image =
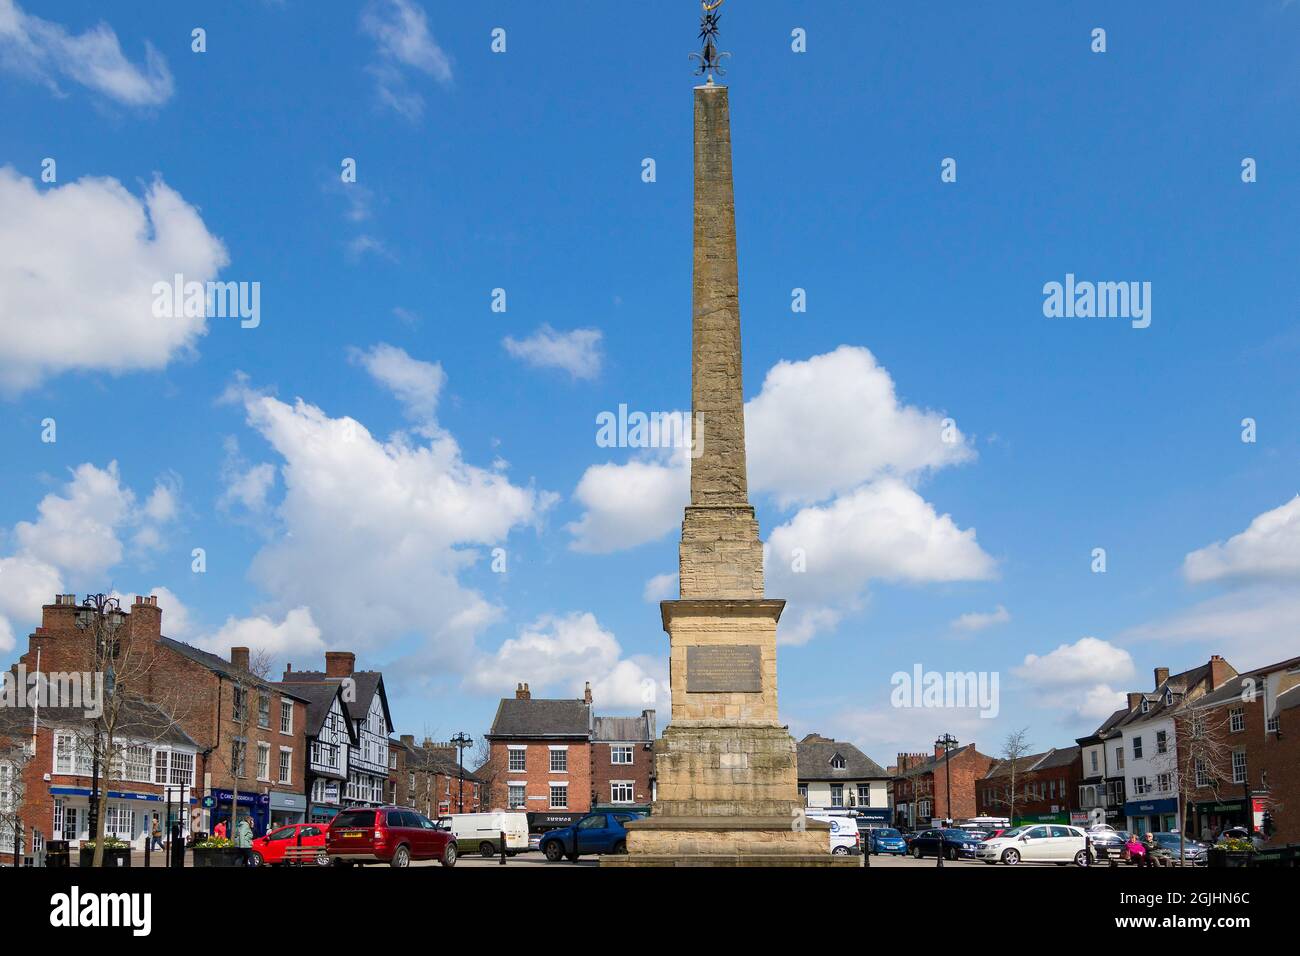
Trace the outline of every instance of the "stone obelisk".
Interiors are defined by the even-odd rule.
[[[728,88],[710,81],[694,89],[694,258],[692,349],[692,417],[700,447],[693,449],[690,504],[686,507],[679,550],[680,599],[661,603],[662,622],[670,640],[671,722],[655,745],[657,796],[650,817],[629,824],[628,856],[603,858],[602,863],[616,865],[856,865],[856,859],[830,856],[828,824],[805,820],[797,790],[796,746],[777,713],[776,631],[785,601],[764,598],[762,543],[747,488],[737,263]]]

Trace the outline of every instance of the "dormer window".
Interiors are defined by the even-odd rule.
[[[844,769],[846,766],[846,762],[842,755],[837,752],[830,761],[832,769]]]
[[[1167,706],[1172,706],[1174,698],[1171,690],[1167,690],[1165,696],[1164,701]]]
[[[1144,697],[1140,706],[1140,711],[1145,714],[1149,711],[1150,705],[1150,701]]]

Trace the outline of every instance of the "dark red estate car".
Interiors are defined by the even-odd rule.
[[[394,867],[406,867],[413,861],[436,860],[446,867],[455,866],[458,853],[455,838],[449,831],[440,829],[429,819],[409,808],[389,807],[345,809],[334,818],[327,833],[326,851],[331,862],[338,866],[351,866],[355,864],[386,863]]]
[[[326,836],[329,825],[320,823],[300,823],[280,827],[253,841],[250,857],[251,865],[280,865],[288,863],[296,863],[326,865],[329,861],[326,852]]]

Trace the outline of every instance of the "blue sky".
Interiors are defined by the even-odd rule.
[[[667,665],[657,606],[675,574],[684,468],[670,453],[597,447],[595,416],[610,410],[683,411],[689,400],[692,75],[696,4],[377,3],[99,4],[0,1],[0,488],[0,653],[11,658],[53,590],[162,591],[166,631],[217,650],[252,642],[303,668],[338,647],[387,672],[400,732],[483,733],[501,693],[528,679],[536,693],[571,696],[592,679],[601,712],[634,712]],[[781,711],[794,730],[851,738],[882,763],[947,731],[994,753],[1008,730],[1026,725],[1038,747],[1069,744],[1161,665],[1183,670],[1218,652],[1242,669],[1297,654],[1300,570],[1297,210],[1300,4],[1276,0],[1225,10],[1166,4],[876,6],[728,0],[722,22],[731,94],[751,475],[761,527],[772,540],[768,595],[789,598],[780,657]],[[153,317],[149,287],[174,274],[260,284],[260,322]],[[999,673],[999,714],[891,708],[891,674],[923,669]],[[1078,279],[1151,283],[1151,320],[1044,317],[1043,285]],[[792,289],[806,289],[807,312],[792,312]],[[191,51],[193,28],[206,29],[206,53]],[[341,182],[343,159],[356,159],[356,183]],[[807,571],[788,568],[792,548],[807,554]],[[958,440],[937,437],[951,416]]]

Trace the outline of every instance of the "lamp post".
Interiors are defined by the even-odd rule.
[[[115,634],[126,621],[118,599],[100,593],[86,597],[76,615],[75,624],[79,630],[92,632],[94,639],[94,672],[104,675],[108,693],[112,694],[112,662],[118,651]],[[92,762],[92,781],[88,817],[88,832],[95,843],[92,865],[101,866],[104,840],[99,812],[100,726],[101,717],[95,718],[93,725]]]
[[[944,760],[946,795],[946,802],[945,809],[947,817],[951,817],[951,786],[949,762],[950,750],[958,744],[957,739],[948,733],[946,733],[935,741],[935,747],[943,747]],[[944,840],[944,829],[941,818],[940,836],[937,857],[937,867],[943,868],[945,851]]]
[[[458,763],[459,767],[458,782],[458,812],[463,814],[463,753],[465,748],[473,744],[473,739],[463,732],[459,732],[449,740],[458,750]]]

